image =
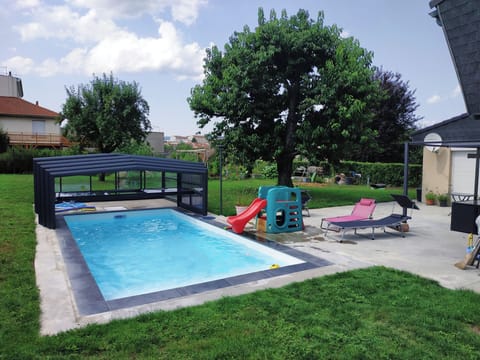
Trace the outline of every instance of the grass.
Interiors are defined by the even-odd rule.
[[[312,196],[312,200],[308,203],[310,209],[347,205],[351,205],[358,201],[361,197],[374,198],[378,202],[393,201],[391,194],[403,194],[403,189],[399,187],[394,187],[385,189],[375,190],[365,185],[356,185],[352,186],[331,184],[316,184],[302,183],[297,186],[308,191]],[[244,201],[243,205],[249,205],[257,195],[259,185],[260,186],[276,185],[275,180],[255,179],[246,181],[244,180],[228,180],[222,182],[222,191],[223,215],[232,215],[236,213],[234,207],[236,204],[240,194]],[[213,213],[219,214],[220,198],[220,185],[218,180],[211,180],[208,185],[209,203],[208,210]],[[415,189],[409,189],[409,195],[412,199],[416,198]]]
[[[226,298],[199,306],[168,312],[157,312],[126,320],[117,320],[105,325],[93,325],[53,336],[43,337],[39,336],[39,295],[35,283],[34,269],[35,237],[32,203],[32,178],[28,175],[0,175],[0,359],[224,359],[316,359],[477,359],[480,346],[480,314],[477,307],[480,301],[480,295],[469,291],[455,291],[442,288],[437,283],[406,273],[382,267],[375,267],[327,276],[279,288],[231,298]]]

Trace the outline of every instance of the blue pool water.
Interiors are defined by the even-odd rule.
[[[65,220],[105,300],[111,300],[185,286],[269,269],[274,264],[285,266],[303,263],[304,261],[280,252],[180,213],[171,209],[146,210],[76,215],[65,215]]]

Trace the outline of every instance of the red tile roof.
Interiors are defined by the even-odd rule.
[[[43,117],[52,118],[59,116],[59,114],[55,112],[24,100],[20,98],[14,97],[0,97],[0,115],[17,116],[39,117]]]

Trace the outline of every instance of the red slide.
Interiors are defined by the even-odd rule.
[[[267,203],[266,199],[256,198],[248,207],[245,211],[236,216],[231,216],[227,217],[227,222],[232,226],[232,230],[236,233],[239,234],[243,232],[244,228],[249,220],[256,216],[262,209],[266,207]]]

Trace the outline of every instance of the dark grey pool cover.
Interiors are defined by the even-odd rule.
[[[141,184],[137,190],[121,191],[114,189],[110,191],[92,192],[68,193],[68,200],[99,201],[128,200],[160,198],[176,196],[177,206],[205,215],[207,214],[208,192],[208,171],[206,165],[202,163],[145,156],[116,154],[98,154],[35,158],[33,162],[35,211],[38,215],[40,224],[52,229],[56,227],[55,203],[60,199],[61,194],[57,193],[55,187],[55,178],[84,175],[89,176],[94,176],[101,173],[116,173],[122,171],[135,171],[142,172],[149,171],[162,172],[162,179],[166,173],[170,174],[169,187],[163,179],[161,188],[147,189]],[[172,185],[172,173],[175,178]]]

